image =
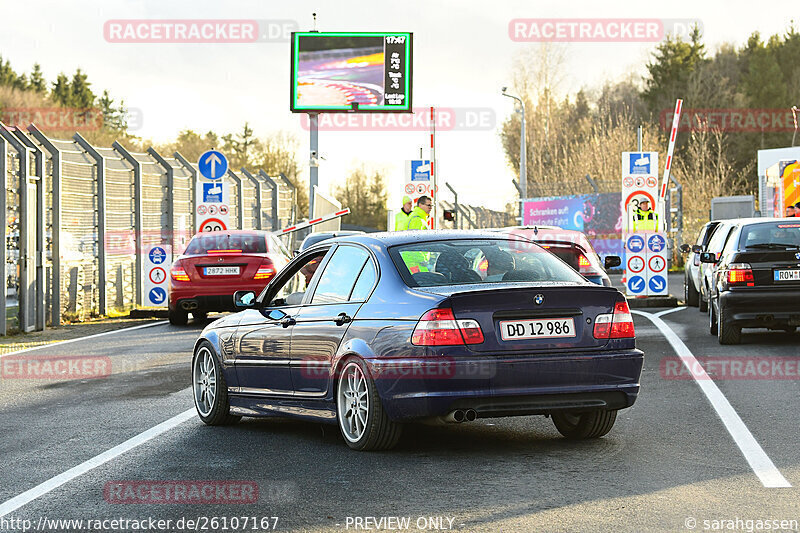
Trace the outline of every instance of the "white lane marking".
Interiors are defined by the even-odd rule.
[[[681,311],[688,308],[685,306],[681,306],[679,307],[673,308],[661,311],[653,314],[653,316],[660,317],[677,311]]]
[[[735,410],[689,349],[677,335],[659,316],[649,313],[633,310],[633,314],[646,317],[659,329],[688,370],[709,401],[752,469],[764,486],[768,488],[790,487],[792,486],[780,472],[754,437]]]
[[[118,329],[76,338],[64,340],[15,351],[2,354],[0,354],[0,359],[7,356],[61,345],[76,342],[83,340],[114,334],[126,332],[159,325],[167,324],[169,321],[159,321],[151,323],[139,325],[131,327]]]
[[[0,518],[12,512],[83,474],[92,470],[176,427],[196,415],[196,410],[192,408],[173,417],[90,459],[0,504]]]

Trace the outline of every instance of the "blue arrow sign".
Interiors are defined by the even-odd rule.
[[[156,246],[151,249],[149,253],[149,258],[152,263],[158,265],[163,263],[166,259],[166,253],[164,249],[160,247]]]
[[[644,289],[646,285],[644,278],[640,276],[633,276],[628,279],[628,288],[629,292],[636,294],[641,293]]]
[[[656,253],[661,251],[665,248],[666,242],[664,238],[659,234],[654,234],[649,237],[648,242],[648,246],[651,251]]]
[[[210,150],[203,153],[198,160],[198,168],[202,176],[211,180],[221,179],[226,173],[228,169],[228,163],[226,158],[221,152],[214,150]]]
[[[167,295],[163,288],[159,287],[155,287],[149,291],[148,296],[150,302],[154,304],[159,305],[163,304],[166,300]]]
[[[638,235],[633,235],[629,237],[627,243],[627,247],[628,251],[636,253],[644,249],[645,243],[644,238]]]
[[[660,275],[655,275],[649,278],[649,287],[651,292],[658,293],[663,292],[666,288],[666,281],[664,277]]]

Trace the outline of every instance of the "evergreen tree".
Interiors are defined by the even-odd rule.
[[[699,29],[696,25],[691,32],[689,42],[684,42],[681,37],[674,38],[670,35],[656,49],[654,60],[646,66],[650,77],[645,79],[646,87],[642,96],[652,114],[657,116],[663,109],[671,109],[676,99],[684,95],[689,78],[696,69],[706,61],[704,46],[701,41],[701,34]]]
[[[60,73],[53,85],[50,96],[58,104],[62,106],[67,107],[71,105],[72,98],[71,95],[71,88],[69,80],[64,73]]]
[[[0,86],[13,86],[17,79],[17,75],[12,68],[8,60],[4,61],[0,55]]]
[[[77,108],[89,108],[93,106],[95,102],[95,96],[90,88],[90,84],[87,79],[87,75],[78,69],[73,76],[70,88],[70,105]]]
[[[37,62],[34,66],[30,76],[29,87],[34,92],[41,94],[45,94],[47,84],[42,72],[40,66]]]

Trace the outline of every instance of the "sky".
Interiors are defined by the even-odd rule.
[[[316,30],[325,31],[413,31],[413,106],[466,109],[481,120],[478,125],[437,132],[436,147],[439,177],[457,190],[460,202],[500,209],[516,199],[512,173],[502,149],[498,128],[513,109],[513,101],[501,95],[500,88],[509,84],[513,57],[533,44],[511,40],[508,23],[515,19],[673,19],[701,21],[707,50],[727,41],[741,46],[754,30],[766,35],[784,32],[798,12],[796,1],[772,1],[759,4],[737,0],[653,2],[594,1],[408,0],[402,2],[233,0],[224,1],[111,0],[74,2],[28,0],[24,2],[0,0],[0,53],[18,71],[28,72],[37,61],[51,82],[61,72],[86,71],[96,93],[106,89],[142,117],[133,134],[157,142],[168,142],[184,129],[222,133],[239,131],[246,120],[260,137],[282,129],[296,135],[300,142],[299,157],[307,179],[308,133],[301,115],[289,111],[290,45],[287,39],[250,43],[109,43],[103,32],[106,21],[124,19],[256,19],[269,28],[313,29],[312,13],[317,12]],[[320,131],[320,186],[330,191],[357,164],[385,170],[391,206],[400,202],[406,160],[429,156],[429,131]],[[563,45],[567,57],[562,93],[567,94],[626,77],[631,71],[641,77],[657,42],[571,42]],[[453,200],[448,193],[443,193],[442,200]]]

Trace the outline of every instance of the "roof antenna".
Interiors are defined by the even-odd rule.
[[[312,13],[313,21],[313,32],[317,32],[317,28],[316,24],[317,20],[316,19],[317,15],[314,11],[314,13]]]
[[[538,231],[538,227],[536,224],[534,227],[534,235],[538,235],[539,229]]]

